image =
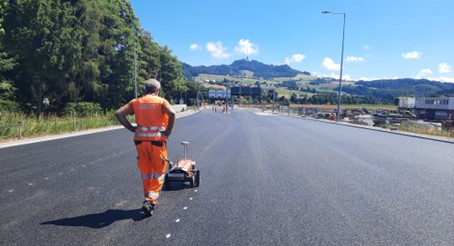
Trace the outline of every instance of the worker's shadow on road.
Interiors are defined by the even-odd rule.
[[[71,226],[80,226],[94,228],[96,229],[106,227],[113,223],[117,221],[123,220],[127,220],[131,219],[134,221],[140,221],[146,218],[143,213],[141,213],[142,209],[126,210],[110,209],[102,213],[98,213],[81,216],[71,218],[67,218],[45,222],[41,223],[41,225],[48,225]]]

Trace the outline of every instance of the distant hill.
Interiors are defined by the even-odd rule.
[[[388,79],[369,81],[351,81],[351,83],[342,85],[342,92],[354,97],[371,98],[379,102],[386,102],[390,103],[395,102],[396,98],[400,96],[422,97],[423,96],[427,97],[454,96],[454,83],[446,83],[424,79],[419,79],[403,78],[401,79]],[[244,59],[235,61],[230,65],[200,66],[192,66],[181,62],[185,78],[189,78],[196,77],[201,74],[208,74],[213,75],[246,77],[251,75],[255,78],[271,79],[276,78],[292,78],[299,74],[311,75],[309,72],[303,72],[293,69],[287,65],[268,65],[254,60],[250,61]],[[276,87],[288,87],[294,90],[305,90],[315,94],[327,92],[327,86],[324,84],[337,84],[337,82],[327,78],[315,78],[311,81],[303,89],[299,88],[298,81],[290,79],[277,84]],[[332,88],[332,93],[336,93],[338,86]]]
[[[311,75],[309,72],[303,72],[293,69],[287,65],[268,65],[251,59],[251,61],[244,59],[234,61],[231,65],[194,66],[181,62],[184,76],[186,78],[196,77],[200,74],[224,75],[235,76],[244,76],[246,71],[253,73],[253,77],[261,77],[265,79],[270,79],[280,77],[293,77],[299,74]]]
[[[454,96],[454,83],[445,83],[423,79],[401,78],[403,79],[389,79],[369,81],[357,81],[354,86],[343,86],[341,91],[354,95],[360,95],[372,97],[381,101],[387,100],[390,101],[400,96],[427,97]]]

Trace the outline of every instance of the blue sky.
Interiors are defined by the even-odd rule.
[[[229,64],[236,60],[247,58],[274,65],[286,63],[295,69],[309,72],[314,75],[339,78],[341,56],[343,15],[339,14],[320,14],[324,11],[346,13],[344,52],[343,78],[353,80],[368,80],[388,78],[422,78],[454,83],[454,0],[383,0],[377,1],[355,0],[256,0],[209,0],[130,0],[135,13],[144,29],[149,32],[157,43],[162,46],[167,45],[179,60],[193,66]]]

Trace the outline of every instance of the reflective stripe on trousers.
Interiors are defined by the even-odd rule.
[[[145,194],[146,199],[148,197],[149,197],[153,199],[158,199],[159,195],[159,193],[154,192],[150,191],[149,192]]]
[[[142,180],[151,179],[163,179],[165,175],[166,174],[151,173],[149,174],[143,174],[142,176]]]

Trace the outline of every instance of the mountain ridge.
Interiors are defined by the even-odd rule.
[[[253,73],[253,77],[268,79],[279,77],[293,77],[299,74],[311,75],[309,72],[296,70],[285,64],[283,65],[269,65],[255,60],[239,59],[241,60],[236,60],[229,65],[193,66],[183,62],[181,62],[184,76],[186,78],[196,77],[200,74],[224,75],[235,76],[240,76],[244,75],[244,71],[249,71]]]

